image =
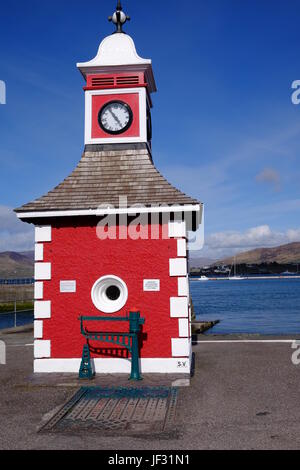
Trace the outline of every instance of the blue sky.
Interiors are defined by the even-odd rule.
[[[133,37],[139,55],[152,59],[159,92],[153,96],[153,154],[156,165],[172,183],[205,203],[206,244],[202,254],[213,257],[258,246],[270,246],[300,239],[300,107],[291,103],[291,83],[300,77],[299,47],[300,39],[300,0],[202,0],[182,2],[172,0],[145,2],[134,0],[123,0],[123,8],[132,18],[124,30]],[[76,62],[88,60],[95,56],[101,40],[114,30],[106,18],[114,11],[116,0],[94,1],[89,8],[80,0],[53,0],[49,2],[34,0],[12,0],[1,5],[0,77],[7,85],[7,105],[0,105],[0,250],[32,248],[33,240],[31,227],[16,221],[11,209],[37,197],[51,189],[69,174],[80,158],[83,147],[84,107],[83,80],[76,68]]]

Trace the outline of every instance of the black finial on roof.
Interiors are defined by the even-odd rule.
[[[121,0],[118,0],[116,10],[113,15],[109,17],[109,21],[111,21],[116,25],[116,29],[115,33],[124,33],[124,31],[122,29],[123,25],[128,21],[130,20],[130,17],[125,14],[122,9],[121,2]]]

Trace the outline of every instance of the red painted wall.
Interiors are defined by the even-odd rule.
[[[51,339],[51,358],[75,358],[81,356],[84,339],[80,333],[79,315],[125,316],[130,310],[140,310],[141,316],[145,318],[141,348],[141,357],[171,357],[171,339],[179,336],[177,318],[170,318],[170,297],[178,296],[177,285],[177,277],[169,277],[169,258],[177,258],[177,243],[176,239],[142,240],[100,240],[96,233],[96,226],[92,225],[73,226],[72,222],[66,226],[52,226],[52,243],[44,243],[44,262],[52,262],[52,280],[44,282],[44,300],[51,300],[51,319],[44,320],[44,339]],[[118,275],[128,286],[128,301],[124,308],[115,314],[106,314],[96,309],[91,300],[91,289],[96,280],[105,275]],[[161,279],[161,292],[143,292],[143,279]],[[60,293],[60,280],[77,280],[77,293]],[[128,324],[119,322],[101,322],[101,330],[111,331],[128,329]],[[91,343],[106,350],[94,357],[111,357],[111,353],[121,355],[122,351],[110,351],[114,346],[97,343]],[[99,328],[99,323],[88,325],[93,330]]]

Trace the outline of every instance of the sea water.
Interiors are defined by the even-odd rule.
[[[237,280],[233,281],[229,280],[190,281],[191,295],[197,320],[220,320],[220,323],[207,332],[207,334],[234,334],[238,333],[261,334],[300,334],[300,278],[298,279],[283,279]]]
[[[33,311],[18,311],[16,317],[16,326],[21,326],[33,323],[34,319],[34,315]],[[2,329],[11,328],[15,326],[15,314],[13,313],[0,313],[0,330]]]

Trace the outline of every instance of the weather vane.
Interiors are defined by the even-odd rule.
[[[118,0],[118,4],[117,5],[116,10],[113,15],[109,17],[109,21],[111,21],[116,25],[116,29],[115,33],[124,33],[124,32],[122,28],[125,23],[130,20],[130,17],[125,14],[122,9],[121,2],[122,1]]]

